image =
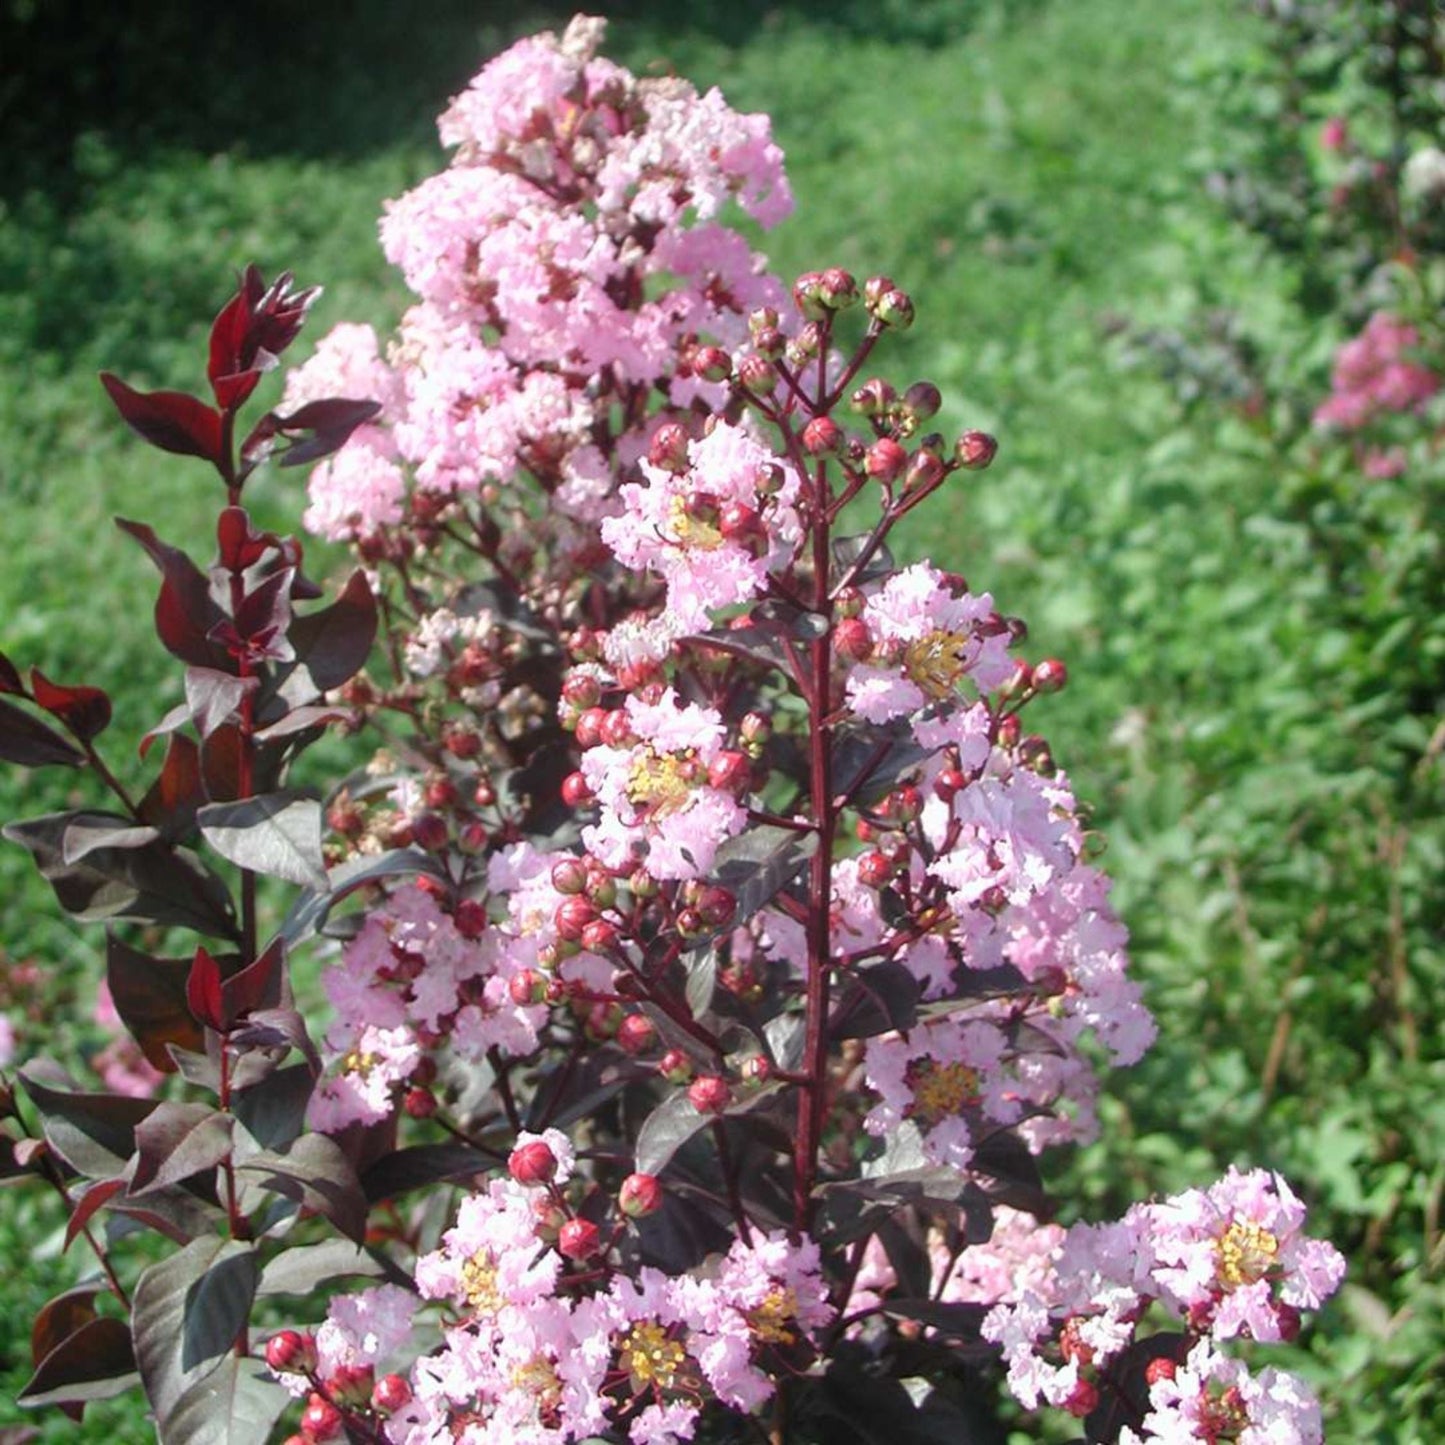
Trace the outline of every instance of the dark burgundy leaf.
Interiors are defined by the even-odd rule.
[[[847,585],[861,586],[880,577],[894,573],[898,567],[886,545],[880,543],[869,555],[867,561],[859,571],[839,582],[838,586]],[[840,573],[847,573],[867,551],[870,538],[867,534],[835,538],[832,543],[832,553],[834,565]]]
[[[972,1343],[981,1340],[981,1322],[991,1306],[980,1303],[944,1302],[921,1298],[906,1299],[890,1297],[884,1301],[884,1312],[892,1317],[917,1321],[954,1338]]]
[[[8,656],[0,651],[0,694],[24,695],[25,691],[20,674]]]
[[[238,866],[304,886],[325,890],[327,881],[321,845],[322,821],[320,804],[293,791],[285,790],[232,802],[216,803],[200,810],[196,818],[204,837],[221,855]]]
[[[773,826],[758,826],[724,842],[717,851],[713,876],[718,884],[730,890],[738,901],[732,925],[740,925],[762,908],[804,868],[817,849],[817,835]]]
[[[213,595],[208,578],[185,553],[159,540],[147,525],[117,518],[117,525],[142,545],[164,577],[155,608],[155,626],[160,640],[172,654],[190,665],[235,672],[235,664],[227,651],[208,640],[209,634],[226,616]]]
[[[288,1149],[303,1130],[307,1108],[315,1085],[315,1075],[307,1064],[297,1064],[278,1070],[256,1085],[236,1092],[232,1097],[232,1107],[237,1119],[262,1148],[280,1151]]]
[[[75,767],[84,766],[84,754],[51,728],[12,703],[0,698],[0,759],[30,767],[57,765]]]
[[[123,815],[106,813],[78,812],[73,814],[60,839],[61,859],[66,866],[73,865],[100,849],[118,849],[127,850],[143,848],[159,838],[158,830],[148,825],[137,825]]]
[[[260,679],[254,676],[241,677],[229,672],[197,667],[188,667],[184,675],[187,704],[198,732],[202,738],[208,737],[219,726],[229,721],[239,710],[242,700],[258,688]]]
[[[272,573],[246,594],[235,616],[235,628],[242,638],[254,648],[264,649],[267,655],[288,662],[294,654],[286,635],[292,619],[290,597],[293,572],[291,568],[282,568]]]
[[[225,1022],[221,990],[222,977],[219,963],[204,947],[198,947],[187,975],[186,990],[187,1004],[194,1018],[206,1027],[219,1031],[224,1030]]]
[[[998,1129],[980,1137],[976,1145],[970,1169],[990,1199],[1031,1214],[1040,1219],[1048,1219],[1053,1211],[1053,1205],[1043,1185],[1037,1159],[1018,1136],[1010,1130]]]
[[[192,455],[219,465],[221,453],[221,415],[217,410],[191,395],[174,391],[138,392],[109,372],[102,372],[100,379],[125,422],[149,443],[165,451],[183,455]]]
[[[176,1402],[165,1422],[164,1440],[181,1442],[185,1445],[252,1445],[273,1438],[273,1427],[294,1401],[274,1380],[262,1362],[254,1358],[242,1358],[232,1353],[223,1356],[212,1370],[189,1386]]]
[[[27,848],[65,910],[82,921],[122,919],[187,927],[207,935],[234,938],[236,930],[229,894],[220,880],[191,853],[156,840],[141,847],[97,848],[78,862],[66,864],[61,842],[78,813],[61,813],[6,825],[0,833]]]
[[[206,1104],[163,1101],[136,1129],[137,1158],[129,1192],[134,1198],[152,1189],[177,1184],[195,1174],[211,1171],[231,1153],[234,1118]]]
[[[313,703],[318,695],[349,681],[364,665],[373,645],[377,627],[377,604],[364,574],[359,569],[351,575],[337,599],[327,607],[294,618],[289,637],[295,652],[294,664],[277,679],[276,690],[291,707]]]
[[[257,1297],[280,1295],[310,1296],[316,1291],[339,1280],[353,1278],[378,1278],[387,1274],[387,1267],[374,1256],[347,1240],[329,1239],[315,1243],[291,1247],[275,1257],[263,1269],[257,1289]]]
[[[659,1175],[679,1148],[709,1122],[709,1117],[700,1113],[691,1103],[686,1092],[678,1091],[668,1096],[645,1120],[638,1134],[635,1149],[635,1170],[642,1173]]]
[[[168,741],[165,757],[158,775],[138,806],[139,816],[156,828],[168,842],[176,842],[193,831],[196,812],[207,800],[201,775],[201,752],[193,739],[183,734],[172,734]]]
[[[219,380],[243,371],[242,352],[250,325],[251,311],[243,284],[217,315],[212,324],[209,341],[208,378],[214,387]]]
[[[316,705],[303,705],[286,713],[275,722],[256,730],[253,735],[259,741],[274,741],[314,730],[319,732],[331,723],[351,719],[357,715],[347,708]]]
[[[65,686],[54,684],[35,667],[30,672],[32,694],[37,704],[63,721],[74,735],[86,742],[99,735],[110,724],[112,713],[110,698],[102,689],[85,685]]]
[[[293,947],[311,934],[321,932],[331,911],[350,894],[380,880],[412,875],[425,875],[442,879],[441,865],[435,857],[414,848],[392,850],[374,857],[353,859],[330,871],[327,890],[305,893],[296,901],[282,926],[282,933]]]
[[[1137,1430],[1142,1429],[1142,1418],[1151,1394],[1146,1372],[1154,1359],[1167,1358],[1182,1366],[1190,1351],[1193,1342],[1189,1336],[1175,1332],[1164,1332],[1133,1341],[1100,1372],[1098,1380],[1100,1403],[1084,1420],[1087,1440],[1102,1445],[1116,1441],[1125,1425]]]
[[[63,1293],[43,1304],[33,1323],[31,1331],[32,1365],[38,1366],[43,1359],[81,1327],[98,1316],[93,1304],[100,1288],[92,1285],[83,1285]]]
[[[829,1022],[829,1037],[835,1039],[869,1038],[889,1031],[910,1029],[916,1024],[920,985],[916,975],[904,965],[892,960],[885,960],[856,970],[848,977]]]
[[[172,1045],[191,1051],[203,1049],[203,1032],[189,1006],[187,984],[192,965],[188,960],[154,957],[129,947],[112,933],[107,938],[107,980],[118,1015],[152,1066],[168,1074],[177,1068],[170,1051]]]
[[[221,988],[222,1012],[227,1029],[239,1018],[258,1010],[275,1009],[282,1003],[286,978],[285,967],[285,941],[278,936],[255,960],[225,980]]]
[[[311,306],[321,293],[319,286],[292,291],[294,275],[283,271],[267,289],[258,270],[251,265],[245,275],[245,292],[250,308],[250,320],[239,358],[241,365],[274,364],[274,359],[291,344],[301,327]],[[267,354],[265,361],[260,357],[263,352]]]
[[[368,1202],[351,1161],[338,1144],[326,1135],[306,1132],[284,1153],[266,1151],[248,1158],[238,1166],[237,1173],[252,1176],[260,1187],[277,1193],[329,1219],[346,1237],[360,1244],[364,1238]]]
[[[388,1153],[361,1174],[361,1186],[369,1203],[390,1199],[415,1189],[439,1183],[464,1181],[497,1169],[500,1163],[496,1157],[461,1144],[440,1143],[414,1146]]]
[[[201,742],[200,761],[203,787],[208,798],[214,802],[229,802],[237,800],[241,784],[241,762],[247,747],[246,741],[237,725],[227,724],[218,727]]]
[[[253,565],[271,548],[277,545],[278,539],[274,534],[253,529],[248,511],[239,506],[223,508],[218,518],[217,533],[220,565],[230,573],[240,573]]]
[[[258,368],[218,378],[213,382],[213,392],[218,406],[224,411],[235,412],[249,399],[264,374],[263,369]]]
[[[237,1046],[248,1045],[257,1049],[293,1047],[303,1054],[315,1074],[320,1072],[321,1062],[307,1030],[304,1017],[294,1007],[255,1010],[247,1016],[246,1023],[236,1026],[231,1036]],[[242,1086],[251,1082],[247,1070],[251,1065],[263,1070],[257,1079],[270,1072],[273,1065],[268,1064],[257,1054],[242,1060],[237,1072],[238,1083]]]
[[[124,1177],[98,1181],[85,1188],[75,1201],[70,1218],[67,1222],[64,1246],[67,1250],[75,1239],[99,1210],[105,1206],[115,1195],[128,1187]]]
[[[135,1150],[135,1129],[155,1108],[158,1101],[106,1094],[74,1092],[54,1088],[39,1078],[34,1065],[25,1065],[18,1074],[41,1119],[47,1139],[54,1151],[87,1179],[111,1179],[122,1173]]]
[[[290,415],[276,418],[279,430],[288,437],[310,432],[310,437],[293,442],[279,461],[282,467],[297,466],[320,460],[340,449],[358,427],[374,418],[381,410],[380,403],[370,400],[332,398],[308,403]]]
[[[18,1400],[28,1406],[75,1403],[114,1397],[133,1387],[136,1381],[136,1364],[129,1327],[121,1319],[96,1316],[80,1325],[39,1361],[34,1373],[19,1393]]]

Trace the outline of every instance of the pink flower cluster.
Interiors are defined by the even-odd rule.
[[[1440,378],[1427,367],[1408,358],[1421,341],[1416,327],[1382,311],[1372,315],[1361,333],[1338,349],[1331,380],[1331,395],[1315,410],[1315,424],[1355,432],[1388,414],[1417,411],[1440,389]]]
[[[1297,1337],[1303,1310],[1316,1309],[1339,1286],[1345,1262],[1334,1246],[1303,1234],[1304,1207],[1280,1176],[1261,1170],[1241,1174],[1233,1169],[1216,1185],[1153,1204],[1135,1206],[1117,1224],[1076,1226],[1066,1235],[1051,1278],[1012,1303],[998,1305],[985,1320],[984,1334],[1004,1348],[1011,1389],[1031,1409],[1043,1401],[1081,1415],[1091,1412],[1130,1347],[1151,1304],[1159,1301],[1185,1323],[1178,1350],[1149,1364],[1150,1407],[1142,1434],[1120,1438],[1168,1441],[1236,1439],[1250,1445],[1279,1440],[1311,1445],[1321,1440],[1318,1410],[1304,1386],[1291,1375],[1267,1370],[1255,1378],[1217,1346],[1238,1337],[1272,1343]],[[1283,1419],[1295,1433],[1278,1434]]]

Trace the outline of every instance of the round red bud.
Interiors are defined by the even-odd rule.
[[[632,727],[631,719],[625,709],[616,709],[608,713],[601,726],[601,741],[607,746],[620,749],[630,746],[636,739]]]
[[[458,792],[455,782],[448,776],[434,776],[427,781],[424,788],[424,795],[428,808],[442,810],[452,807],[457,802]]]
[[[1009,749],[1014,748],[1020,740],[1021,728],[1021,723],[1017,714],[1009,714],[1000,720],[998,728],[997,739],[1000,746]]]
[[[811,271],[800,274],[792,286],[792,296],[798,310],[804,317],[815,320],[820,319],[828,313],[829,308],[822,295],[823,278],[820,272]]]
[[[721,1114],[727,1107],[732,1097],[731,1088],[726,1079],[716,1075],[700,1075],[688,1086],[688,1099],[700,1114]]]
[[[678,932],[684,939],[692,940],[700,937],[709,931],[706,923],[699,909],[692,906],[681,908],[676,916],[675,925]]]
[[[624,1180],[619,1191],[618,1202],[621,1212],[629,1218],[637,1219],[653,1213],[663,1205],[663,1190],[659,1180],[654,1175],[643,1173],[633,1173]]]
[[[906,330],[912,325],[915,318],[914,306],[909,294],[899,289],[894,289],[883,294],[870,311],[881,324],[900,330]]]
[[[1163,1380],[1173,1380],[1177,1372],[1177,1365],[1174,1360],[1166,1356],[1158,1356],[1150,1361],[1145,1370],[1145,1380],[1151,1386]]]
[[[547,980],[536,969],[524,969],[513,976],[508,983],[508,992],[513,1002],[520,1007],[541,1005],[546,1000]]]
[[[302,1412],[301,1421],[303,1436],[314,1442],[323,1442],[340,1438],[343,1430],[343,1416],[336,1406],[319,1394],[312,1394]]]
[[[1077,1418],[1083,1418],[1092,1413],[1099,1405],[1099,1392],[1096,1386],[1088,1380],[1080,1379],[1075,1385],[1073,1390],[1063,1404],[1063,1408],[1069,1413]]]
[[[832,309],[839,310],[851,307],[859,300],[859,289],[855,277],[842,267],[830,267],[821,274],[819,285],[820,300]]]
[[[695,374],[708,382],[723,382],[731,377],[733,369],[731,358],[725,350],[715,346],[705,346],[697,349],[692,358],[692,368]]]
[[[998,448],[997,440],[992,436],[979,430],[967,430],[960,436],[955,446],[955,459],[962,468],[969,470],[981,470],[987,468],[995,458]]]
[[[570,774],[564,779],[561,788],[561,797],[568,807],[579,808],[589,806],[595,802],[595,797],[584,775],[579,771]]]
[[[736,895],[730,890],[719,885],[710,885],[702,889],[697,899],[696,908],[704,924],[715,929],[721,929],[730,924],[736,913],[737,903]]]
[[[560,937],[571,942],[580,942],[584,929],[597,918],[596,909],[585,896],[572,896],[564,899],[554,912],[554,924]]]
[[[302,1373],[314,1368],[316,1363],[316,1353],[313,1339],[307,1334],[288,1329],[272,1336],[267,1342],[265,1348],[265,1359],[268,1367],[278,1373]]]
[[[858,864],[858,881],[862,886],[872,889],[882,888],[892,876],[895,870],[892,861],[882,852],[874,850],[862,855]]]
[[[679,1049],[669,1049],[657,1063],[657,1069],[660,1076],[672,1084],[684,1084],[693,1078],[693,1065],[687,1054]]]
[[[804,448],[810,455],[817,456],[831,455],[839,451],[845,440],[845,433],[832,418],[827,416],[817,416],[808,422],[803,431],[801,440]]]
[[[648,462],[663,470],[679,474],[687,470],[689,463],[688,455],[689,441],[686,429],[678,423],[665,423],[653,434],[648,451]]]
[[[903,404],[916,420],[926,420],[938,413],[942,403],[942,397],[938,387],[926,381],[913,383],[904,393]]]
[[[966,786],[966,779],[963,773],[955,768],[944,768],[934,780],[933,789],[935,796],[945,802],[951,801],[954,796]]]
[[[557,1245],[558,1250],[564,1257],[577,1261],[583,1261],[592,1257],[598,1252],[601,1244],[601,1235],[597,1225],[589,1220],[574,1218],[566,1222],[559,1231]]]
[[[446,848],[449,840],[449,830],[445,821],[439,814],[430,811],[417,814],[411,821],[412,837],[417,846],[428,852],[440,852]]]
[[[604,954],[615,950],[619,942],[619,931],[614,924],[604,919],[596,919],[583,928],[580,938],[584,951],[599,954]]]
[[[740,359],[737,366],[738,380],[747,391],[758,396],[772,395],[778,385],[779,375],[775,364],[769,357],[758,353],[752,353]]]
[[[860,616],[844,617],[836,624],[834,632],[834,648],[839,656],[849,661],[860,662],[866,661],[873,653],[873,638],[867,623]]]
[[[526,1186],[540,1186],[551,1182],[557,1172],[557,1159],[551,1148],[543,1140],[534,1140],[513,1149],[508,1161],[508,1172],[515,1181]]]
[[[555,864],[551,870],[550,879],[553,887],[559,893],[567,896],[582,895],[587,889],[589,875],[585,863],[579,858],[566,858]]]
[[[625,1016],[620,1005],[614,1001],[594,1003],[587,1013],[584,1027],[589,1039],[594,1042],[606,1042],[614,1037],[618,1028]]]
[[[890,482],[896,479],[903,471],[908,462],[908,454],[902,446],[891,438],[885,437],[877,440],[866,451],[864,465],[866,473],[875,480]]]
[[[772,1076],[772,1064],[766,1056],[761,1054],[754,1054],[744,1060],[738,1070],[744,1085],[759,1087],[767,1082]]]
[[[482,776],[477,781],[473,790],[473,801],[477,807],[487,808],[493,806],[496,801],[496,794],[494,786],[488,777]]]
[[[576,719],[574,729],[576,740],[579,747],[585,750],[597,746],[601,741],[601,727],[608,715],[605,710],[599,707],[593,707],[584,710]]]
[[[646,901],[657,897],[660,891],[660,883],[643,867],[637,867],[628,878],[628,888],[635,898]]]
[[[766,534],[757,510],[735,500],[724,503],[720,510],[718,520],[719,531],[725,540],[741,544],[757,542],[766,543]]]
[[[850,398],[850,405],[853,410],[870,417],[882,415],[897,401],[897,394],[894,388],[882,378],[872,378],[853,392]]]
[[[1067,670],[1065,664],[1057,659],[1045,659],[1037,664],[1033,671],[1034,686],[1040,693],[1054,693],[1062,690],[1067,682]]]
[[[934,488],[943,478],[945,471],[944,462],[931,451],[920,450],[911,459],[905,478],[905,488],[911,491]]]
[[[374,1369],[368,1364],[341,1364],[325,1382],[333,1401],[343,1406],[364,1407],[369,1403],[375,1384]]]
[[[601,685],[597,678],[589,673],[574,673],[567,678],[562,687],[562,699],[569,704],[583,710],[598,705],[602,695]]]
[[[707,780],[709,786],[737,798],[748,792],[752,774],[752,762],[744,752],[733,750],[725,750],[717,755],[708,767]]]
[[[486,907],[477,899],[463,899],[456,905],[453,915],[453,920],[458,933],[467,940],[474,941],[480,938],[485,930],[488,922]]]
[[[412,1390],[406,1378],[398,1374],[387,1374],[377,1380],[371,1398],[371,1405],[383,1415],[390,1415],[406,1406],[412,1400]]]
[[[645,1014],[629,1014],[621,1022],[616,1033],[616,1042],[623,1051],[634,1057],[645,1052],[655,1044],[657,1036],[656,1027]]]
[[[864,284],[864,295],[865,305],[871,310],[877,306],[884,295],[897,289],[896,284],[892,277],[880,274],[868,278]]]
[[[405,1092],[402,1102],[404,1111],[409,1117],[420,1120],[432,1117],[437,1111],[437,1101],[430,1089],[422,1087],[413,1087]]]

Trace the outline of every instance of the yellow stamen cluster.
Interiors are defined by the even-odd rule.
[[[619,1352],[621,1365],[629,1374],[634,1390],[639,1391],[654,1388],[665,1392],[675,1390],[685,1383],[686,1351],[677,1341],[669,1337],[665,1327],[654,1321],[646,1321],[634,1325],[623,1339]]]
[[[915,1099],[908,1113],[930,1127],[946,1118],[958,1115],[964,1107],[977,1102],[979,1095],[979,1076],[977,1071],[960,1062],[945,1064],[926,1059],[915,1061],[907,1070],[906,1079]]]
[[[379,1055],[354,1049],[343,1058],[341,1066],[342,1072],[357,1075],[364,1079],[368,1077],[373,1069],[381,1062]]]
[[[970,638],[966,633],[937,629],[908,644],[904,653],[904,666],[908,677],[933,698],[940,699],[951,696],[966,670]]]
[[[461,1273],[462,1288],[468,1303],[477,1314],[494,1315],[500,1310],[504,1302],[497,1281],[497,1270],[495,1261],[488,1251],[480,1249],[463,1263]]]
[[[1279,1253],[1279,1241],[1274,1234],[1254,1221],[1232,1221],[1216,1242],[1216,1276],[1220,1284],[1228,1291],[1257,1282],[1269,1272]]]
[[[690,799],[700,768],[691,750],[681,753],[658,753],[650,747],[641,748],[629,771],[626,794],[635,807],[648,810],[653,816],[664,816],[681,810]]]
[[[690,510],[687,497],[675,496],[669,502],[667,523],[672,541],[682,546],[704,550],[715,550],[723,541],[722,533],[705,511]],[[716,516],[715,509],[710,509],[712,517]]]
[[[539,1410],[543,1412],[560,1404],[562,1386],[553,1362],[540,1353],[513,1368],[509,1379],[513,1388],[532,1394],[537,1399]]]
[[[798,1301],[794,1289],[778,1287],[771,1291],[759,1305],[747,1312],[746,1317],[751,1333],[759,1343],[787,1345],[794,1343],[799,1335],[795,1327],[798,1311]]]

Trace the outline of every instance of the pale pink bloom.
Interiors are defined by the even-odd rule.
[[[0,1014],[0,1068],[8,1068],[14,1060],[17,1049],[17,1031],[13,1019],[8,1015]]]
[[[333,1053],[342,1054],[339,1072],[322,1077],[307,1109],[309,1126],[322,1132],[335,1132],[355,1123],[376,1123],[392,1115],[399,1089],[421,1060],[421,1051],[409,1029],[403,1027],[387,1029],[366,1026],[357,1034],[345,1030],[328,1034],[327,1043]]]
[[[582,831],[585,846],[609,867],[621,866],[643,850],[649,872],[658,879],[686,879],[705,875],[711,869],[718,846],[744,826],[747,813],[730,794],[706,784],[708,768],[725,746],[725,730],[717,711],[693,704],[681,705],[671,689],[654,705],[629,696],[625,706],[637,743],[621,748],[597,746],[582,755],[582,772],[600,804],[600,821]]]
[[[1338,349],[1331,381],[1331,396],[1315,410],[1314,423],[1347,431],[1358,430],[1384,414],[1419,411],[1440,387],[1440,378],[1430,369],[1409,359],[1408,354],[1420,345],[1417,328],[1385,312],[1376,312],[1369,320],[1361,333]]]
[[[1041,1223],[1031,1215],[1003,1204],[994,1207],[994,1224],[988,1241],[967,1246],[955,1256],[947,1247],[941,1232],[929,1235],[929,1254],[933,1269],[933,1286],[929,1296],[947,1302],[973,1302],[991,1305],[1020,1301],[1026,1293],[1046,1298],[1051,1290],[1054,1272],[1066,1230],[1057,1225]]]
[[[315,1333],[319,1373],[325,1377],[344,1365],[379,1365],[401,1349],[411,1337],[413,1320],[419,1303],[412,1292],[396,1285],[386,1284],[335,1299],[329,1306],[327,1319]]]

